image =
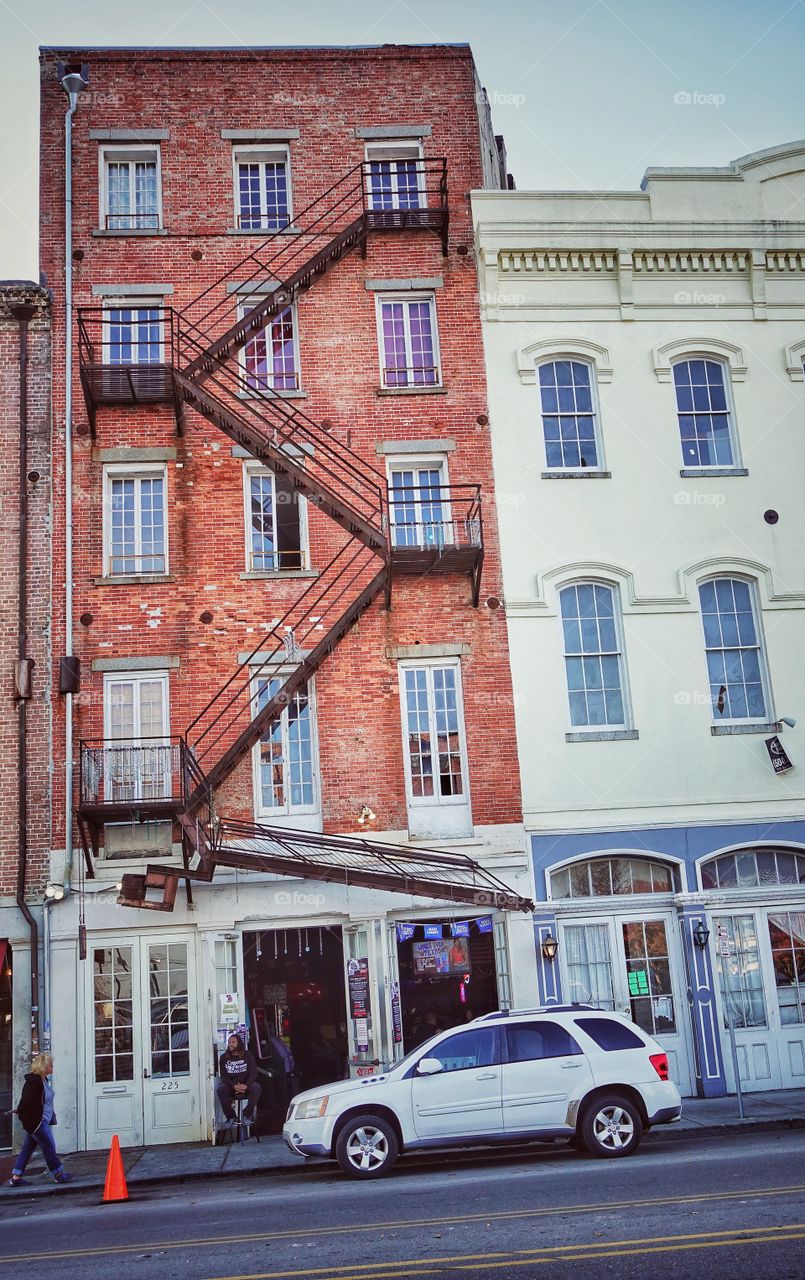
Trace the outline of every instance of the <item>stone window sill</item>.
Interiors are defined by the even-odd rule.
[[[680,476],[684,478],[715,478],[744,477],[749,475],[749,468],[684,468],[680,470]]]
[[[540,478],[548,480],[583,479],[607,479],[611,478],[611,472],[584,468],[580,469],[543,471]]]
[[[414,386],[410,387],[387,388],[383,387],[376,389],[377,397],[396,396],[427,395],[447,395],[447,388],[442,386]]]
[[[93,578],[94,585],[98,586],[113,585],[150,585],[175,582],[177,577],[173,574],[135,574],[131,575],[111,575]]]
[[[109,237],[113,238],[128,237],[151,237],[166,236],[170,233],[164,228],[132,228],[108,229],[97,228],[92,230],[92,236],[97,237]]]
[[[315,570],[254,570],[241,572],[238,577],[242,580],[273,580],[296,579],[315,579],[320,576],[320,572]]]
[[[569,732],[565,734],[565,741],[569,743],[583,742],[628,741],[638,740],[639,734],[637,730],[629,729],[619,730],[591,730],[587,732]]]
[[[744,724],[739,723],[731,724],[711,725],[711,736],[732,736],[748,734],[773,734],[782,730],[782,722],[753,722]]]
[[[227,235],[240,236],[259,236],[266,240],[276,235],[296,235],[300,234],[300,229],[296,226],[290,225],[275,231],[265,228],[249,228],[229,227],[225,230]]]
[[[259,399],[264,398],[282,400],[299,400],[308,398],[308,394],[302,390],[279,390],[267,389],[264,391],[252,393],[247,391],[238,391],[238,399],[244,400]]]

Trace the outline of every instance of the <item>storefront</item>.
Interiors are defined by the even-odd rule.
[[[735,1090],[731,1035],[734,1029],[740,1080],[746,1091],[805,1086],[805,832],[795,829],[803,824],[779,824],[775,843],[757,841],[753,828],[697,828],[533,838],[539,894],[545,898],[534,917],[541,1002],[578,1001],[623,1011],[661,1043],[682,1094],[717,1096]]]

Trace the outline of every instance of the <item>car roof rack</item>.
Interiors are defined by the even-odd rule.
[[[490,1021],[512,1017],[551,1014],[562,1012],[590,1011],[599,1012],[611,1012],[589,1004],[575,1002],[568,1004],[558,1004],[531,1008],[513,1009],[505,1009],[479,1016],[475,1021],[480,1022]]]

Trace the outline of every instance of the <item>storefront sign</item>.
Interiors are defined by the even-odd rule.
[[[391,994],[392,1026],[393,1041],[396,1045],[402,1042],[403,1035],[402,1031],[401,1008],[400,992],[399,983],[392,983]]]
[[[228,1026],[235,1026],[239,1019],[239,996],[235,993],[226,993],[220,995],[221,1015],[221,1023]]]
[[[628,979],[629,993],[631,997],[645,996],[649,996],[649,988],[648,975],[646,970],[634,970],[629,972]]]
[[[717,926],[718,940],[718,954],[722,957],[729,958],[730,954],[730,946],[728,930],[725,924],[720,924]]]
[[[351,958],[348,962],[348,979],[351,1013],[352,1019],[366,1018],[369,1006],[369,966],[367,957]]]
[[[775,774],[780,774],[786,772],[794,767],[781,743],[780,738],[776,735],[764,740]]]
[[[414,973],[434,977],[469,973],[471,968],[468,940],[460,937],[452,940],[446,940],[415,942],[412,946]]]

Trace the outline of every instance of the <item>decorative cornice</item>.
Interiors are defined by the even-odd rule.
[[[617,254],[611,250],[538,250],[518,251],[502,250],[497,254],[500,273],[535,273],[549,271],[600,272],[604,271],[611,272],[615,270],[617,265]]]
[[[659,250],[635,250],[633,254],[634,270],[645,272],[671,272],[746,271],[752,254],[747,250]]]

